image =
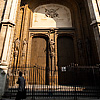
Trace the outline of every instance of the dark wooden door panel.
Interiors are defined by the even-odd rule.
[[[65,66],[71,65],[70,64],[75,62],[74,55],[74,46],[73,39],[70,37],[64,36],[66,37],[62,36],[64,37],[60,36],[62,37],[58,37],[58,45],[57,43],[58,47],[58,62],[59,72],[57,73],[59,73],[58,77],[59,77],[58,81],[59,79],[59,84],[67,84],[68,80],[66,80],[67,76],[66,77],[66,72],[62,72],[61,68]]]

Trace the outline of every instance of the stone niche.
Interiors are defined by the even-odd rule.
[[[46,28],[59,28],[66,27],[64,28],[68,27],[72,27],[71,13],[69,9],[69,8],[66,7],[58,4],[45,4],[47,5],[42,5],[36,8],[33,13],[33,17],[32,28],[37,28],[35,27],[41,28],[45,27]]]

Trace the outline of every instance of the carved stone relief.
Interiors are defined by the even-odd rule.
[[[72,27],[71,13],[69,8],[66,7],[61,5],[55,4],[46,4],[48,5],[43,5],[38,7],[34,10],[33,17],[33,21],[32,26],[33,28],[36,27],[40,27],[38,28],[43,27],[58,28],[61,27]]]
[[[59,10],[59,8],[57,9],[46,9],[45,7],[45,13],[46,17],[54,18],[59,16],[59,13],[58,15],[57,10]]]

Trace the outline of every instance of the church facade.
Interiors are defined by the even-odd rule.
[[[61,0],[63,1],[55,0],[5,0],[1,0],[0,3],[0,86],[1,96],[4,91],[5,86],[6,82],[6,77],[9,77],[9,70],[14,67],[17,68],[21,67],[25,67],[25,68],[29,66],[32,67],[36,66],[37,67],[41,67],[46,68],[51,70],[53,75],[56,74],[60,79],[61,73],[58,69],[63,67],[64,66],[68,66],[72,64],[77,64],[81,66],[89,66],[99,64],[100,60],[100,35],[99,37],[100,29],[100,1],[98,0]],[[49,77],[47,79],[51,77],[51,73],[47,73],[45,74]]]

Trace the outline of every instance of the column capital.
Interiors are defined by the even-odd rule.
[[[15,25],[16,24],[11,21],[7,19],[8,20],[4,20],[0,22],[2,24],[10,25],[15,26]]]
[[[5,61],[1,61],[0,64],[0,69],[1,67],[2,66],[8,66],[7,62]]]
[[[100,22],[96,21],[98,20],[93,20],[91,24],[90,25],[92,26],[100,24]]]

